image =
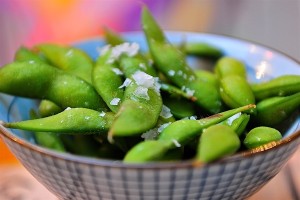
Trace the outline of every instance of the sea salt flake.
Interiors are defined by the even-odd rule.
[[[233,121],[241,116],[242,113],[240,112],[232,116],[227,119],[227,123],[228,125],[232,125]]]
[[[175,75],[175,71],[173,70],[169,70],[168,73],[169,76],[174,76]]]
[[[159,126],[158,131],[160,133],[167,127],[172,123],[170,122],[163,124]]]
[[[68,107],[64,110],[71,110],[73,108],[70,107]]]
[[[99,116],[102,117],[103,117],[107,114],[103,111],[101,112],[100,112]]]
[[[168,106],[163,105],[162,108],[160,115],[161,117],[165,118],[169,118],[173,116],[171,112],[170,108],[166,107]]]
[[[151,130],[147,131],[140,136],[146,140],[152,140],[156,139],[159,134],[159,131],[158,133],[157,128],[153,128],[155,129],[149,129]]]
[[[123,75],[123,72],[118,68],[112,68],[112,71],[117,75]]]
[[[123,88],[128,86],[132,81],[132,80],[128,78],[127,77],[121,86],[119,86],[119,88]]]
[[[181,145],[176,139],[172,139],[172,141],[176,147],[181,147]]]
[[[118,105],[121,99],[119,98],[113,98],[110,103],[110,105]]]
[[[154,77],[146,73],[141,71],[139,71],[135,72],[132,76],[133,78],[137,84],[137,85],[142,86],[146,88],[154,88],[155,81]]]
[[[134,95],[137,97],[144,99],[149,100],[150,98],[148,94],[148,88],[142,87],[143,86],[138,86],[134,92]]]

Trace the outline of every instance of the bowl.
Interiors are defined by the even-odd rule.
[[[298,113],[293,122],[291,122],[285,132],[282,140],[251,150],[244,151],[209,164],[196,165],[191,161],[139,164],[126,164],[121,161],[115,161],[85,157],[58,152],[38,146],[30,133],[17,130],[11,130],[0,126],[1,135],[4,141],[11,151],[34,177],[60,199],[150,199],[231,199],[244,199],[252,195],[277,174],[297,149],[300,139],[300,117]],[[249,81],[258,82],[286,74],[300,74],[300,66],[299,62],[276,50],[252,42],[226,36],[204,33],[182,32],[165,32],[171,43],[179,43],[183,40],[207,42],[218,47],[227,55],[240,59],[246,63]],[[0,119],[4,121],[16,121],[29,118],[29,110],[38,106],[35,100],[0,94]],[[101,38],[94,38],[76,43],[75,46],[85,50],[93,59],[98,56],[97,48],[105,44]],[[129,41],[138,42],[143,50],[147,50],[146,42],[143,33],[138,32],[124,34],[124,38]],[[196,60],[190,59],[190,65],[195,65]]]

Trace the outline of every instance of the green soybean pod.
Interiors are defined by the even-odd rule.
[[[244,145],[249,149],[255,148],[269,143],[278,141],[283,138],[282,137],[281,133],[279,131],[275,129],[270,127],[260,126],[261,127],[256,127],[250,130],[247,134],[243,142]]]
[[[117,115],[109,132],[109,140],[112,141],[112,136],[131,136],[141,134],[146,131],[152,128],[156,125],[158,119],[162,108],[162,100],[160,94],[155,89],[149,88],[145,88],[140,86],[133,80],[126,88],[125,92],[124,99]],[[148,118],[145,121],[145,115]]]
[[[130,150],[128,151],[123,160],[126,163],[140,163],[152,161],[156,161],[162,159],[163,157],[169,149],[167,145],[163,142],[155,140],[146,140],[142,142],[141,142],[136,145]]]
[[[231,75],[237,75],[242,77],[245,78],[247,77],[247,74],[245,65],[242,61],[232,57],[224,56],[218,60],[214,68],[214,70],[216,74],[219,78],[222,78]]]
[[[66,149],[61,139],[57,133],[47,132],[34,132],[34,136],[36,141],[38,145],[51,149],[62,152],[66,152]],[[37,119],[38,117],[37,113],[33,110],[31,110],[30,113],[30,118],[33,119]]]
[[[101,133],[106,133],[111,126],[112,122],[114,118],[114,114],[109,112],[105,113],[104,111],[100,112],[93,110],[85,108],[74,108],[70,109],[67,109],[58,114],[43,118],[14,122],[7,122],[3,125],[8,128],[18,129],[32,131],[48,132],[63,133],[82,134]]]
[[[220,123],[220,124],[227,125],[233,129],[237,134],[239,136],[241,136],[244,132],[245,131],[249,121],[250,121],[250,115],[249,115],[245,113],[237,113],[237,114],[231,117]]]
[[[204,57],[216,59],[221,57],[223,54],[223,53],[220,49],[213,45],[208,43],[202,42],[186,42],[183,47],[186,54],[191,55],[195,55],[200,57]]]
[[[47,117],[62,112],[62,111],[61,107],[60,107],[51,101],[47,100],[42,100],[39,105],[38,111],[39,109],[39,115],[42,117]]]
[[[240,147],[241,143],[239,138],[237,134],[235,133],[233,129],[228,126],[219,124],[218,125],[214,125],[206,129],[204,129],[202,134],[201,134],[197,152],[196,159],[200,161],[206,163],[211,162],[224,157],[227,156],[234,154]]]
[[[22,46],[18,48],[14,56],[14,60],[17,61],[28,61],[30,60],[40,62],[46,62],[44,58],[36,52],[35,52],[32,50],[24,46]]]
[[[168,126],[160,133],[158,141],[159,140],[164,141],[169,144],[170,148],[175,147],[176,147],[175,143],[179,143],[180,145],[184,145],[186,144],[194,138],[201,135],[203,129],[204,129],[221,122],[234,115],[240,112],[244,112],[250,109],[255,108],[255,105],[251,104],[253,105],[249,105],[238,108],[225,111],[208,117],[197,120],[189,120],[185,119],[183,120],[179,120],[173,123]]]
[[[300,107],[300,92],[297,93],[289,96],[283,97],[271,97],[261,101],[257,103],[257,114],[254,119],[254,121],[258,124],[266,126],[274,126],[280,123],[289,117],[296,110]]]
[[[199,79],[210,84],[215,86],[215,87],[219,88],[219,80],[216,75],[212,72],[205,70],[201,69],[197,69],[196,71],[195,69],[195,73],[198,80]]]
[[[165,42],[166,40],[165,36],[162,30],[150,12],[146,6],[143,6],[142,11],[142,15],[141,19],[142,23],[142,27],[144,31],[146,38],[148,41],[153,40],[161,42]]]
[[[188,100],[183,98],[177,97],[167,96],[169,97],[164,97],[163,100],[164,104],[169,108],[170,108],[171,112],[176,118],[181,119],[186,117],[190,117],[196,114],[196,111],[195,106],[192,102]]]
[[[91,83],[91,75],[93,66],[93,62],[91,58],[83,51],[77,48],[73,47],[69,47],[61,46],[53,44],[40,44],[35,47],[40,53],[42,53],[49,62],[53,66],[61,69],[68,72],[81,78],[89,83]]]
[[[93,86],[92,86],[83,80],[46,64],[39,62],[25,61],[23,62],[14,62],[4,66],[0,70],[0,92],[1,92],[17,96],[40,99],[46,99],[53,102],[63,109],[70,107],[74,108],[77,107],[83,107],[98,110],[106,110],[106,105],[100,96],[98,95]]]
[[[104,34],[104,38],[107,43],[113,46],[114,46],[124,43],[125,41],[122,37],[111,29],[107,27],[104,27],[103,32]]]
[[[105,54],[100,56],[97,60],[95,66],[92,71],[92,81],[95,88],[95,89],[102,98],[106,104],[110,109],[112,111],[116,113],[119,109],[122,100],[124,95],[124,89],[121,87],[123,83],[123,72],[121,72],[116,63],[111,63],[109,59],[110,59],[111,51],[109,51]]]
[[[255,98],[250,86],[246,79],[242,78],[241,76],[235,75],[230,75],[223,77],[220,81],[220,94],[222,98],[222,99],[227,106],[231,108],[236,108],[245,105],[251,104],[255,104]],[[248,112],[252,113],[255,113],[255,109],[252,109]]]
[[[263,82],[250,85],[252,89],[256,99],[261,100],[265,99],[269,97],[280,96],[285,96],[294,94],[300,92],[300,75],[283,75],[265,82]]]

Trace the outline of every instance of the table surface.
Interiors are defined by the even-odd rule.
[[[6,162],[0,162],[0,200],[13,200],[17,199],[28,200],[37,200],[41,199],[54,200],[58,199],[52,194],[42,185],[38,181],[34,179],[32,175],[27,172],[25,168],[17,161],[10,162],[4,163]],[[263,200],[267,199],[278,200],[296,200],[300,199],[300,170],[298,170],[300,163],[300,147],[286,165],[282,169],[278,175],[276,176],[260,190],[256,194],[252,196],[249,200]]]

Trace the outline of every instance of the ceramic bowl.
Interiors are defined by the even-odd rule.
[[[296,150],[300,140],[299,113],[290,124],[281,141],[252,150],[239,153],[216,162],[200,166],[195,166],[192,161],[188,161],[165,163],[135,164],[125,164],[120,161],[114,161],[84,157],[57,152],[37,146],[33,136],[29,133],[16,130],[10,130],[0,126],[1,134],[5,143],[13,153],[33,176],[60,199],[104,199],[131,200],[186,199],[190,200],[197,199],[203,200],[208,199],[244,199],[252,195],[277,174]],[[280,52],[264,46],[251,42],[225,36],[201,33],[173,32],[167,32],[168,39],[174,43],[180,43],[183,39],[187,41],[200,41],[209,43],[218,47],[227,55],[235,57],[245,62],[247,66],[248,78],[251,82],[266,80],[285,74],[300,74],[300,63]],[[32,100],[0,94],[0,119],[4,121],[16,121],[28,118],[30,108],[37,108],[37,102]],[[98,55],[97,48],[104,44],[100,37],[75,44],[76,46],[84,50],[94,58]],[[123,35],[127,40],[140,43],[142,49],[147,50],[145,39],[142,33],[135,32]],[[195,62],[191,60],[191,65]]]

